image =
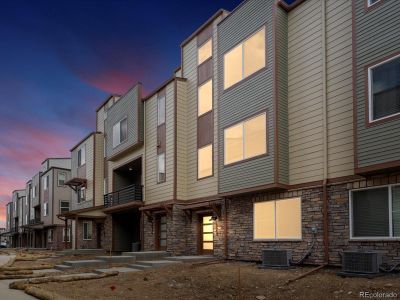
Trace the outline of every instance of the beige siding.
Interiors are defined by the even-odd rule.
[[[186,82],[177,81],[177,198],[183,200],[188,199],[187,190],[187,117],[186,113],[187,109],[187,105],[186,101],[187,97],[186,92]]]
[[[328,0],[326,11],[327,15],[326,20],[327,39],[326,43],[327,47],[327,70],[328,132],[328,177],[331,178],[350,175],[354,174],[353,135],[353,118],[352,85],[352,31],[351,22],[352,14],[351,1],[342,1]]]
[[[94,181],[95,187],[95,206],[103,205],[104,203],[104,196],[103,198],[104,190],[103,183],[104,173],[104,169],[103,165],[104,161],[104,146],[103,137],[104,137],[102,133],[100,133],[95,135],[96,140],[95,143],[96,148],[95,151],[94,168],[95,166],[95,177]]]
[[[94,150],[93,146],[94,140],[94,136],[92,135],[91,137],[86,140],[84,144],[86,145],[86,177],[87,181],[86,196],[86,200],[88,201],[92,201],[93,199],[93,183],[94,185],[93,177],[94,157]]]
[[[289,175],[291,184],[307,182],[321,179],[323,174],[323,146],[322,123],[322,64],[321,47],[322,43],[321,30],[321,5],[319,0],[309,0],[289,13],[288,24],[288,91],[289,97],[288,101],[289,121],[289,158],[290,166]]]
[[[97,126],[96,130],[100,132],[104,132],[104,106],[97,111]]]
[[[166,170],[166,181],[162,183],[157,183],[157,94],[145,102],[145,139],[146,143],[145,150],[145,200],[146,204],[149,204],[162,201],[173,200],[174,172],[174,92],[174,81],[166,87]]]

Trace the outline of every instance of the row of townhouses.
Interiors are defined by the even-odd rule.
[[[346,250],[379,251],[388,264],[400,261],[400,31],[400,2],[392,0],[298,0],[289,5],[282,0],[246,0],[231,12],[219,10],[181,44],[181,66],[175,70],[172,77],[149,94],[143,96],[141,83],[136,83],[125,95],[111,95],[96,109],[96,129],[71,148],[71,159],[46,159],[41,169],[27,184],[25,189],[15,191],[7,209],[7,229],[14,234],[13,245],[55,248],[99,248],[113,252],[140,250],[166,250],[176,255],[209,254],[230,259],[260,260],[262,249],[283,249],[292,251],[293,260],[299,260],[310,251],[305,262],[340,264],[340,253]]]

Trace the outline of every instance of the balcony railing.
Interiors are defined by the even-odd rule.
[[[40,217],[37,217],[37,218],[29,220],[29,225],[35,225],[41,223]]]
[[[132,201],[142,201],[143,197],[142,195],[142,191],[143,187],[140,185],[135,185],[135,184],[126,187],[120,190],[104,195],[104,205],[106,208],[109,207],[128,203]]]

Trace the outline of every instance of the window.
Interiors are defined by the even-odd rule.
[[[14,204],[14,212],[16,212],[16,206],[17,206],[15,201]]]
[[[28,224],[28,216],[29,215],[25,214],[25,224]]]
[[[66,242],[70,242],[71,240],[71,229],[69,228],[68,227],[66,231],[64,227],[62,231],[63,233],[63,242],[65,242],[65,232],[67,232],[67,238]]]
[[[385,238],[396,238],[400,237],[400,186],[385,186],[385,187],[362,189],[364,190],[355,190],[350,192],[350,225],[351,237],[355,239],[360,238],[364,239]]]
[[[124,119],[117,123],[113,126],[113,146],[114,148],[119,145],[127,139],[127,118],[124,118]]]
[[[53,242],[54,235],[54,231],[53,229],[49,229],[48,232],[48,242]]]
[[[46,190],[48,189],[49,185],[49,175],[48,175],[44,177],[43,180],[43,189]]]
[[[273,201],[261,202],[256,202],[253,207],[254,209],[254,239],[302,239],[301,210],[301,198],[292,198],[290,199],[285,199]]]
[[[85,192],[86,188],[84,187],[80,187],[80,189],[79,187],[77,191],[78,197],[78,203],[82,202],[86,200],[86,196]]]
[[[60,212],[62,213],[69,212],[70,208],[70,204],[69,201],[60,201]]]
[[[198,48],[198,66],[209,58],[212,57],[212,39],[210,39]]]
[[[28,206],[28,197],[25,197],[25,206]]]
[[[65,185],[66,177],[66,173],[62,172],[58,173],[58,186],[63,186]]]
[[[49,214],[48,202],[45,202],[43,208],[43,214],[44,216],[48,216]]]
[[[202,148],[198,149],[198,179],[206,177],[211,176],[212,176],[213,172],[213,145],[211,144]]]
[[[212,110],[213,104],[213,86],[212,88],[213,81],[211,78],[209,81],[198,87],[198,116],[200,116]]]
[[[165,123],[165,116],[166,100],[165,95],[161,96],[160,96],[157,101],[157,125],[161,125]]]
[[[166,180],[165,167],[165,153],[163,153],[158,155],[158,174],[157,179],[158,183],[164,182]]]
[[[104,195],[108,194],[108,191],[107,180],[105,177],[103,180],[103,193]]]
[[[396,115],[400,115],[400,55],[395,56],[395,57],[368,68],[369,96],[369,117],[370,121],[374,121]]]
[[[38,192],[37,185],[34,185],[33,188],[33,194],[36,198],[38,196]]]
[[[369,7],[381,1],[382,0],[367,0],[368,4],[368,8]]]
[[[264,27],[249,38],[240,44],[236,46],[224,55],[224,88],[226,89],[259,70],[265,67],[266,62],[265,55],[265,27]]]
[[[78,151],[78,166],[81,166],[85,164],[86,162],[86,145],[83,145]]]
[[[92,222],[90,221],[86,221],[88,222],[83,222],[83,240],[91,240],[92,238]]]
[[[266,153],[266,113],[261,114],[248,120],[228,128],[224,130],[224,161],[225,165],[260,155]]]

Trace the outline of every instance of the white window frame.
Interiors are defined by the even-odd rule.
[[[93,236],[92,237],[93,233],[93,222],[91,221],[84,221],[82,225],[83,229],[83,240],[92,240]],[[87,235],[86,239],[85,237],[85,224],[87,224],[87,229],[89,230],[89,225],[89,223],[91,228],[90,237],[89,236],[89,232],[88,230]]]
[[[43,181],[43,188],[44,190],[48,190],[49,186],[49,175],[45,175],[47,176],[44,176]]]
[[[113,148],[115,148],[122,144],[123,143],[128,140],[128,123],[127,116],[124,116],[122,119],[114,124],[112,130],[112,138]],[[126,120],[127,131],[126,138],[123,140],[121,140],[121,123]],[[117,136],[114,135],[117,134]]]
[[[58,187],[65,187],[65,183],[67,181],[67,173],[65,172],[58,172],[57,177],[57,183]],[[64,175],[65,179],[63,182],[65,182],[62,184],[60,184],[60,175]]]
[[[66,200],[60,200],[60,205],[59,209],[60,213],[64,213],[62,212],[62,208],[67,208],[61,204],[66,203],[68,203],[68,211],[70,211],[70,202]]]
[[[349,230],[350,240],[368,240],[372,241],[393,240],[400,240],[400,235],[399,237],[393,236],[393,221],[392,198],[392,188],[400,185],[400,184],[392,184],[388,185],[384,185],[364,188],[349,190]],[[356,191],[368,190],[375,189],[380,189],[383,188],[388,188],[388,198],[389,204],[388,202],[389,224],[389,237],[382,236],[384,237],[379,237],[375,236],[371,237],[354,237],[353,232],[353,197],[352,193]]]
[[[368,94],[369,112],[368,110],[369,122],[371,123],[379,121],[396,116],[400,116],[400,112],[396,113],[376,119],[373,119],[373,97],[372,90],[373,86],[372,81],[372,73],[373,69],[390,61],[400,57],[400,54],[396,55],[376,64],[368,68]]]
[[[82,145],[78,151],[78,167],[82,166],[86,164],[86,144],[85,144],[83,145]]]
[[[165,153],[161,153],[157,155],[157,183],[162,183],[166,182],[166,153],[164,152]],[[161,175],[159,168],[159,158],[162,156],[164,156],[164,176],[163,180],[160,180],[160,173]]]
[[[303,231],[303,211],[302,206],[303,202],[301,197],[292,197],[294,198],[275,199],[277,200],[259,201],[262,202],[274,202],[274,220],[275,224],[274,227],[275,234],[275,238],[256,238],[255,235],[255,224],[254,226],[255,220],[255,204],[259,202],[254,202],[253,205],[253,241],[302,241],[303,239],[303,235],[302,237]],[[280,201],[281,200],[286,200],[295,199],[297,198],[301,199],[300,200],[300,237],[298,238],[278,238],[276,237],[277,233],[276,219],[276,202]]]
[[[371,0],[367,0],[367,6],[370,7],[371,7],[379,3],[381,0],[376,1],[378,2],[372,3],[371,4]]]

